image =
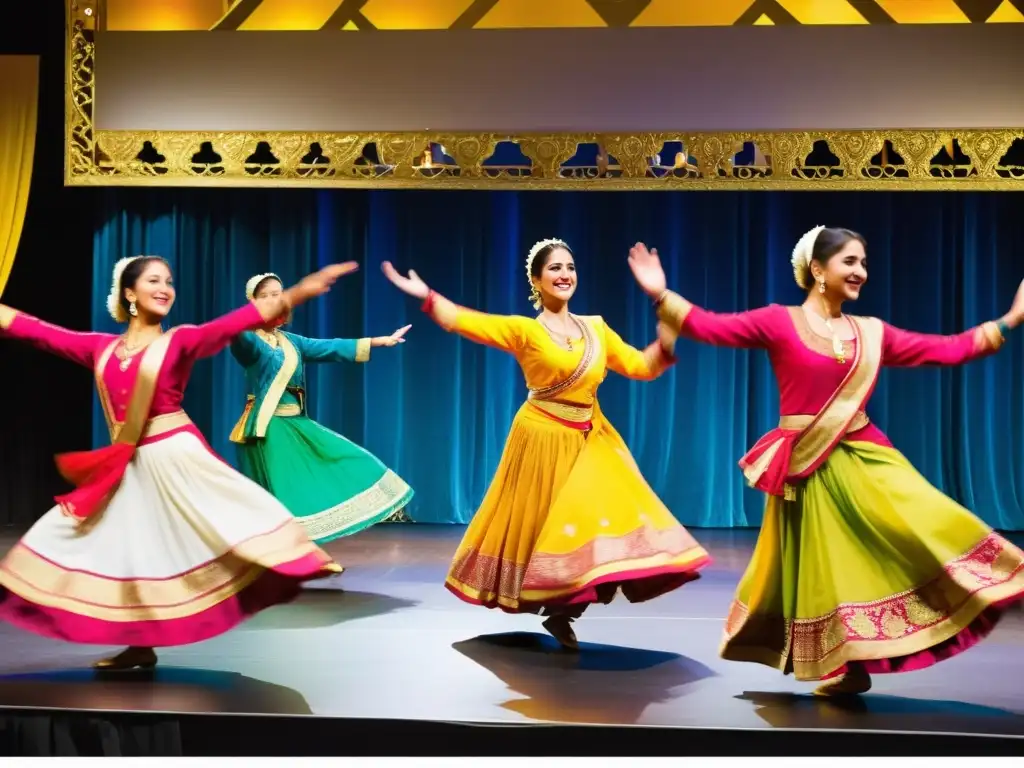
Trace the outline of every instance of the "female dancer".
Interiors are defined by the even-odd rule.
[[[337,278],[357,268],[353,263],[334,265],[304,279],[272,301],[248,305],[202,326],[181,326],[164,331],[161,325],[173,306],[175,293],[168,264],[156,256],[122,259],[115,267],[108,308],[115,320],[129,323],[125,335],[72,332],[0,305],[0,335],[19,339],[92,369],[113,444],[103,449],[57,456],[58,469],[78,488],[60,498],[0,563],[0,618],[36,633],[73,642],[129,646],[124,652],[94,665],[102,669],[150,668],[158,662],[153,647],[189,644],[223,633],[255,612],[295,597],[302,582],[342,571],[309,539],[285,508],[267,492],[236,472],[214,454],[180,406],[194,361],[218,353],[240,332],[265,326],[297,305],[328,291]]]
[[[442,328],[514,354],[523,371],[530,394],[514,419],[496,474],[458,549],[446,580],[447,588],[466,602],[512,612],[542,613],[548,616],[542,625],[566,648],[578,647],[571,623],[592,602],[608,603],[619,589],[631,603],[652,599],[694,579],[710,558],[648,487],[621,437],[601,413],[595,394],[608,369],[633,379],[652,380],[672,365],[675,334],[661,327],[658,340],[642,352],[628,345],[599,317],[580,317],[567,310],[578,281],[570,248],[558,239],[535,243],[527,258],[526,269],[537,318],[489,315],[457,306],[433,291],[412,271],[404,278],[388,262],[382,266],[387,277],[405,293],[425,301],[423,308]]]
[[[411,487],[367,451],[307,417],[305,398],[305,364],[319,362],[368,361],[371,347],[394,346],[405,341],[403,337],[411,326],[405,326],[389,336],[359,339],[310,339],[270,327],[242,333],[231,344],[232,355],[245,368],[249,391],[246,406],[230,437],[239,447],[239,465],[244,474],[269,491],[291,511],[309,536],[318,544],[358,532],[392,516],[403,508],[413,496]],[[267,273],[250,278],[246,286],[246,297],[259,305],[278,301],[284,287],[278,275]]]
[[[951,337],[900,331],[877,319],[842,314],[843,302],[857,299],[867,276],[864,238],[850,230],[816,227],[798,241],[792,259],[796,281],[808,294],[802,307],[769,306],[736,314],[716,314],[699,308],[669,290],[657,254],[638,242],[628,258],[637,281],[656,302],[658,317],[691,339],[715,345],[767,349],[781,393],[780,425],[756,443],[739,464],[750,483],[770,495],[758,541],[729,613],[721,655],[730,660],[762,663],[805,680],[824,680],[819,695],[860,694],[870,689],[870,674],[923,669],[973,646],[993,628],[1005,604],[1024,595],[1024,553],[929,484],[869,420],[864,411],[882,366],[958,365],[994,352],[1024,315],[1024,282],[1005,317]]]

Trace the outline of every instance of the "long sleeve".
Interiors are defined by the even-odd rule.
[[[76,332],[48,323],[4,305],[0,305],[0,335],[26,342],[43,351],[59,356],[86,367],[93,367],[97,355],[103,346],[114,339],[114,335],[88,332]]]
[[[905,330],[884,323],[882,365],[892,367],[941,366],[955,366],[975,360],[993,353],[1001,347],[1004,339],[995,324],[989,322],[955,335],[924,334]]]
[[[774,304],[746,312],[722,314],[708,311],[694,305],[674,292],[668,291],[657,307],[657,313],[660,320],[679,332],[681,336],[710,345],[739,348],[763,348],[770,346],[774,316],[778,308]]]
[[[194,358],[211,357],[227,347],[234,338],[243,332],[253,330],[263,326],[265,322],[255,304],[250,303],[216,319],[198,326],[192,325],[177,327],[176,338],[179,342],[185,355]]]
[[[533,321],[521,316],[506,316],[489,314],[468,309],[457,305],[438,294],[431,292],[423,306],[423,310],[439,325],[446,330],[460,335],[472,341],[513,353],[516,353],[525,346],[529,334],[528,325]]]
[[[290,338],[296,343],[304,362],[312,363],[327,362],[367,362],[370,358],[371,342],[370,338],[350,339],[337,338],[333,339],[317,339],[299,336],[295,334],[289,334]]]
[[[605,338],[607,357],[607,364],[610,369],[623,376],[631,379],[649,381],[658,377],[674,364],[675,360],[674,356],[667,352],[660,341],[655,341],[642,351],[628,344],[609,326],[605,325],[606,331]]]
[[[257,346],[259,342],[255,334],[250,331],[244,331],[232,340],[230,346],[230,350],[232,355],[235,359],[243,368],[247,368],[255,363],[259,356]]]

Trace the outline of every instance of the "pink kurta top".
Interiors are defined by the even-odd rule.
[[[838,363],[832,351],[832,341],[812,331],[802,308],[773,304],[751,311],[729,314],[715,313],[693,306],[682,324],[681,335],[696,341],[734,348],[762,348],[766,350],[780,391],[780,416],[815,415],[824,407],[848,374],[854,358],[855,342],[843,342],[847,352],[845,363]],[[978,344],[976,328],[949,336],[911,332],[883,323],[882,366],[903,367],[958,365],[990,354],[994,349],[986,344]],[[871,422],[863,427],[846,435],[846,439],[864,441],[891,446],[884,433]]]
[[[156,390],[149,414],[150,418],[180,411],[183,397],[194,363],[201,358],[214,355],[226,347],[238,333],[263,326],[265,322],[254,304],[249,304],[203,325],[183,325],[176,328],[157,379]],[[92,369],[102,354],[117,337],[111,334],[74,332],[45,322],[19,311],[4,335],[28,342],[40,349],[55,354]],[[132,358],[126,370],[122,372],[117,355],[110,355],[102,376],[116,420],[123,421],[138,374],[140,362],[144,353],[143,349]]]
[[[185,430],[203,438],[181,409],[182,398],[196,359],[214,355],[225,347],[241,332],[263,326],[265,322],[253,303],[210,322],[199,326],[179,326],[160,339],[163,357],[155,356],[147,379],[146,396],[134,407],[145,409],[149,393],[148,411],[131,414],[130,408],[141,365],[148,363],[147,353],[161,349],[151,346],[137,352],[123,372],[116,354],[109,352],[118,337],[109,334],[72,332],[17,312],[3,331],[4,335],[26,341],[43,350],[59,355],[90,368],[103,367],[97,383],[112,433],[113,443],[105,448],[57,456],[57,465],[63,476],[77,487],[70,493],[55,498],[64,513],[81,520],[86,519],[102,509],[119,484],[137,446],[166,439]],[[147,435],[145,426],[159,425]],[[153,422],[164,415],[172,418]],[[110,358],[103,363],[105,353]]]

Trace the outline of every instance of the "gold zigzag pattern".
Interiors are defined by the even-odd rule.
[[[235,0],[225,14],[223,0],[177,0],[174,14],[166,13],[167,0],[106,0],[104,21],[108,30],[168,31],[189,29],[244,30],[415,30],[521,28],[718,26],[739,25],[822,25],[1024,23],[1024,0],[554,0],[316,0]]]

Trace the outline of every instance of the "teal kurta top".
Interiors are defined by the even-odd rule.
[[[370,339],[314,339],[279,330],[271,332],[262,331],[246,332],[239,335],[231,345],[232,354],[245,370],[248,394],[245,409],[231,434],[231,441],[238,442],[264,437],[271,418],[275,415],[297,415],[305,413],[305,367],[308,363],[331,362],[366,362],[370,356]]]

